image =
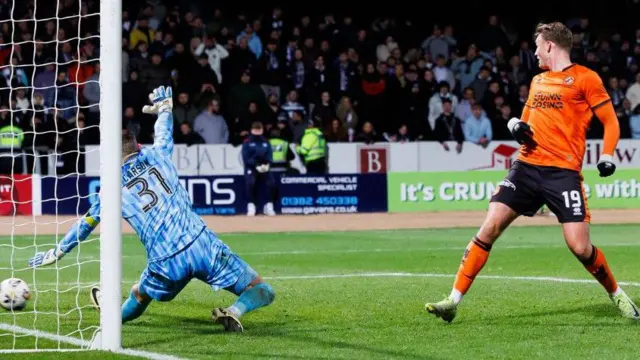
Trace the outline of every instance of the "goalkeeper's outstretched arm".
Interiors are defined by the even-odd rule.
[[[171,110],[167,110],[159,113],[154,128],[155,137],[154,142],[154,147],[158,148],[163,152],[169,154],[167,155],[172,155],[174,146],[173,133],[173,118]]]
[[[100,222],[100,202],[98,199],[90,208],[87,214],[77,221],[71,229],[66,234],[57,246],[45,252],[38,253],[29,260],[29,266],[34,267],[45,266],[53,264],[62,258],[68,253],[72,251],[79,243],[87,239],[88,237]]]
[[[153,92],[148,96],[152,105],[145,105],[142,110],[144,113],[151,114],[157,114],[158,117],[154,126],[155,139],[154,140],[154,147],[171,156],[174,148],[173,131],[173,120],[172,111],[173,107],[172,94],[172,88],[162,86],[153,90]]]

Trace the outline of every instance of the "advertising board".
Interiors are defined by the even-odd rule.
[[[489,200],[500,182],[506,176],[506,171],[494,171],[469,172],[388,173],[388,192],[389,196],[388,205],[390,212],[434,211],[453,211],[482,210],[487,208]],[[588,205],[590,209],[623,208],[640,208],[640,169],[619,169],[614,176],[607,178],[601,178],[596,170],[585,170],[583,186],[588,199]]]

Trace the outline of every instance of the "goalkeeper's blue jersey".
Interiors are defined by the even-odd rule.
[[[148,261],[153,262],[172,256],[189,245],[202,233],[206,226],[201,217],[192,210],[192,203],[186,190],[179,182],[178,172],[172,160],[173,146],[173,119],[171,113],[165,112],[159,115],[155,125],[155,139],[153,147],[142,147],[139,153],[126,160],[122,167],[122,216],[136,232],[146,249]],[[99,202],[93,205],[87,217],[90,221],[99,222]]]

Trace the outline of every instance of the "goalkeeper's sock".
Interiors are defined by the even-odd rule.
[[[599,249],[593,246],[591,256],[587,260],[582,262],[585,267],[606,290],[610,295],[617,295],[619,292],[619,288],[615,279],[608,265],[603,252]]]
[[[237,317],[239,317],[246,313],[268,305],[272,303],[275,297],[275,292],[269,284],[265,283],[260,283],[242,292],[234,304],[226,309]]]
[[[147,297],[145,299],[142,303],[138,302],[132,290],[129,297],[125,302],[124,302],[121,309],[122,313],[122,323],[128,322],[137,318],[143,314],[151,301],[151,299]]]
[[[452,293],[450,297],[457,304],[462,300],[462,296],[468,291],[477,275],[481,270],[488,259],[491,248],[491,245],[482,242],[476,237],[468,244],[468,245],[463,256],[454,284]]]

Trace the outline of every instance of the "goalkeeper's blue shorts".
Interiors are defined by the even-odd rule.
[[[226,289],[238,295],[245,288],[255,279],[258,275],[248,264],[237,255],[232,252],[230,248],[216,237],[209,229],[205,229],[199,237],[190,245],[178,253],[168,258],[148,264],[141,277],[139,288],[141,292],[158,301],[171,301],[194,277],[208,284],[216,291],[220,289]]]

